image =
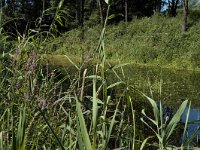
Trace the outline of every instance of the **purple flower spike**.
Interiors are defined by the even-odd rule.
[[[18,47],[16,50],[16,54],[18,55],[22,52],[21,51]]]
[[[16,89],[19,89],[21,85],[19,81],[17,81],[16,85]]]
[[[36,64],[32,64],[31,66],[31,70],[33,74],[36,70]]]
[[[47,63],[46,66],[46,72],[48,78],[49,75],[49,63]]]

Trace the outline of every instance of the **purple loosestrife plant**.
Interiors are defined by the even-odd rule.
[[[27,60],[26,67],[27,75],[33,74],[34,75],[36,71],[37,67],[36,61],[37,57],[35,50],[31,50],[28,54],[28,59]]]
[[[48,105],[47,100],[42,97],[38,97],[37,99],[38,105],[38,107],[42,110],[48,109]]]
[[[27,91],[25,95],[25,99],[28,100],[29,100],[34,97],[35,97],[39,90],[37,90],[36,84],[38,83],[35,83],[35,79],[38,79],[36,78],[37,64],[37,55],[35,50],[30,50],[27,54],[27,58],[25,66],[25,79]]]
[[[46,72],[46,76],[49,77],[49,62],[47,62],[45,66]]]
[[[18,80],[17,79],[16,85],[16,89],[20,89],[21,87],[21,82]]]
[[[16,55],[20,55],[21,53],[21,49],[17,48],[16,51]]]

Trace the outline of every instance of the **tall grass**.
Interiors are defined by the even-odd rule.
[[[184,127],[184,132],[180,134],[179,138],[182,138],[180,146],[171,142],[181,121],[181,117],[186,107],[192,105],[188,101],[184,101],[173,117],[164,118],[164,112],[160,101],[159,107],[155,101],[128,83],[123,68],[126,64],[120,64],[112,66],[107,60],[107,50],[105,46],[106,26],[109,16],[109,10],[111,3],[107,1],[108,7],[106,20],[96,48],[92,51],[93,55],[98,61],[94,60],[88,61],[84,60],[79,64],[75,63],[67,54],[65,56],[71,64],[74,71],[73,75],[67,73],[67,69],[64,73],[58,68],[51,68],[48,61],[41,54],[40,36],[33,36],[29,35],[25,38],[19,38],[17,46],[7,55],[2,55],[1,62],[2,62],[0,82],[0,111],[1,115],[0,120],[0,149],[14,149],[18,150],[29,149],[35,150],[46,149],[57,149],[68,150],[79,149],[83,150],[132,149],[183,149],[190,149],[190,144],[199,131],[195,132],[193,136],[189,138],[185,137],[187,130],[187,120]],[[130,94],[138,94],[144,99],[144,103],[134,100]],[[106,75],[111,72],[119,81],[111,83]],[[145,104],[146,111],[139,108],[143,104]],[[115,93],[111,93],[110,90],[118,89]],[[149,127],[152,131],[144,130]],[[30,49],[31,45],[35,48]],[[189,109],[187,115],[189,118]]]

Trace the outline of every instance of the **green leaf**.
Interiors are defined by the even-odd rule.
[[[124,66],[131,64],[129,63],[122,63],[124,64],[120,64],[113,66],[112,70],[113,69],[115,69],[120,68]]]
[[[70,62],[73,66],[74,65],[77,70],[79,70],[79,67],[66,55],[64,55]]]
[[[120,101],[119,101],[116,107],[114,114],[112,118],[108,132],[105,145],[104,144],[104,148],[105,150],[110,139],[111,133],[112,133],[113,127],[115,123],[115,118],[117,114],[118,108]]]
[[[84,77],[87,79],[95,79],[93,78],[100,80],[102,80],[102,77],[100,76],[95,75],[92,75]]]
[[[113,14],[108,17],[108,20],[112,19],[118,16],[125,16],[121,13],[117,13],[119,14]]]
[[[93,106],[92,110],[93,114],[92,112],[93,125],[93,129],[94,141],[93,139],[94,144],[93,145],[95,149],[96,146],[96,133],[97,121],[98,107],[98,103],[96,89],[96,80],[97,79],[93,78]]]
[[[120,81],[118,82],[117,82],[108,86],[107,89],[109,89],[121,84],[125,82]]]
[[[58,7],[56,8],[59,9],[62,7],[64,0],[61,0],[59,3]]]
[[[118,15],[115,14],[113,14],[109,16],[108,19],[109,20],[114,18]]]
[[[109,0],[105,0],[106,3],[109,4]]]
[[[200,128],[198,128],[192,135],[191,137],[187,139],[187,141],[183,144],[186,146],[188,146],[193,140],[200,132]]]
[[[47,125],[54,136],[59,145],[62,150],[65,150],[64,146],[61,142],[61,140],[60,140],[51,126],[49,122],[45,116],[44,112],[40,110],[40,113],[42,116]],[[45,127],[46,126],[42,127],[45,128]]]
[[[85,146],[86,150],[92,150],[92,147],[89,137],[87,130],[85,121],[83,116],[83,112],[82,114],[80,103],[76,97],[76,108],[78,115],[78,123],[77,121],[78,127],[79,135],[81,139],[78,140],[79,144],[79,146]],[[81,142],[80,144],[80,141],[83,141],[83,143]],[[80,145],[83,144],[85,145]]]
[[[156,121],[147,116],[144,109],[143,108],[142,113],[143,115],[150,120],[153,124],[158,125]]]
[[[3,141],[3,130],[0,134],[0,149],[3,150],[4,150]]]
[[[185,100],[181,105],[174,116],[173,117],[167,126],[166,130],[166,134],[164,139],[167,141],[169,137],[170,137],[174,130],[181,118],[182,114],[183,114],[188,102],[188,100]]]
[[[142,142],[142,144],[140,148],[140,150],[144,150],[143,149],[145,145],[149,139],[153,138],[153,136],[151,136],[147,138]]]
[[[146,97],[151,104],[153,108],[154,115],[156,124],[158,124],[159,112],[159,110],[155,101],[149,97],[147,96],[143,93],[141,94],[145,97]]]
[[[180,146],[183,146],[183,144],[185,137],[187,129],[189,117],[191,104],[191,100],[189,104],[189,106],[187,112],[185,124],[184,129],[182,141],[182,145]]]

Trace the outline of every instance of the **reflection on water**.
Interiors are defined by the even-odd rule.
[[[129,83],[135,86],[143,92],[154,99],[155,100],[162,100],[165,105],[169,106],[175,110],[179,107],[182,102],[187,99],[192,102],[192,107],[190,111],[189,121],[200,120],[200,72],[190,71],[178,70],[164,69],[157,67],[147,67],[125,66],[124,70],[126,77],[129,81]],[[189,123],[187,133],[189,138],[200,126],[200,124],[190,124]],[[182,117],[183,123],[186,119],[186,116],[187,108],[186,110]],[[200,139],[200,134],[199,132],[196,139]]]
[[[191,122],[196,120],[200,120],[200,109],[195,108],[191,108],[190,111],[189,118],[188,122]],[[196,123],[198,124],[188,124],[187,135],[189,137],[191,137],[194,132],[195,134],[195,131],[199,129],[200,125],[200,124]],[[186,121],[187,111],[188,113],[188,109],[187,107],[182,117],[182,121],[184,122]],[[199,133],[195,139],[200,139],[200,133]]]
[[[156,100],[161,100],[165,103],[169,105],[176,106],[178,107],[183,101],[187,99],[192,101],[192,103],[193,107],[197,108],[198,106],[200,109],[200,72],[179,70],[165,69],[158,67],[147,67],[133,66],[129,65],[129,66],[124,67],[124,71],[126,79],[130,81],[128,82],[133,85],[149,96]],[[121,71],[119,70],[118,69],[118,73],[122,75]],[[109,74],[111,75],[113,80],[113,74]]]

